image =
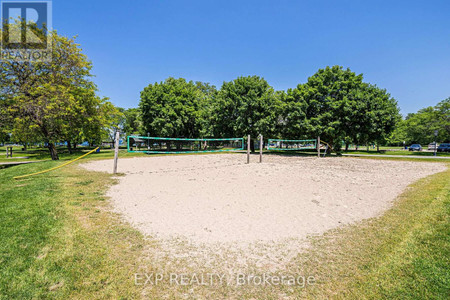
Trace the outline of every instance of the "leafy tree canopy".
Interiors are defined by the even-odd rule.
[[[433,107],[428,107],[420,110],[416,113],[408,114],[405,120],[401,121],[399,125],[394,132],[390,140],[393,143],[403,143],[404,140],[407,145],[417,143],[425,145],[433,142],[436,140],[439,142],[450,142],[450,98],[447,98]],[[435,138],[435,130],[438,130],[438,136]]]
[[[138,134],[141,130],[140,112],[138,108],[131,108],[123,111],[125,119],[125,121],[123,126],[123,130],[127,135],[131,135]]]
[[[202,121],[205,96],[204,92],[198,88],[198,85],[191,81],[188,82],[182,78],[177,79],[170,77],[163,82],[151,84],[144,89],[141,93],[141,100],[139,105],[144,132],[154,136],[169,137],[198,137],[202,135]]]
[[[272,136],[276,134],[277,123],[281,102],[273,88],[263,78],[256,76],[249,76],[247,77],[240,77],[230,82],[225,82],[222,86],[213,105],[211,119],[214,135],[218,136],[241,137],[249,134],[256,139],[258,134],[262,134],[267,137]]]
[[[390,134],[399,118],[397,103],[386,91],[364,82],[362,74],[358,75],[348,69],[344,70],[340,65],[321,69],[307,80],[306,84],[299,84],[296,88],[288,90],[286,94],[282,95],[283,102],[282,125],[281,131],[282,135],[291,138],[299,137],[312,138],[319,136],[339,150],[342,141],[362,143],[381,141]]]
[[[55,143],[63,141],[78,141],[83,138],[99,141],[99,137],[109,121],[109,116],[101,113],[111,114],[111,109],[104,109],[113,106],[105,99],[100,99],[96,94],[96,87],[90,79],[92,65],[73,38],[66,38],[53,32],[51,36],[52,40],[52,60],[48,62],[18,62],[10,60],[3,60],[0,64],[0,94],[7,105],[0,111],[0,119],[8,119],[14,140],[21,142],[31,142],[42,141],[48,144],[52,159],[58,159]]]

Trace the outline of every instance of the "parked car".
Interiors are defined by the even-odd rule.
[[[435,143],[430,143],[428,146],[428,150],[433,150],[438,149],[436,148],[440,145]]]
[[[437,149],[438,152],[450,152],[450,143],[443,143],[442,145],[441,143]]]
[[[414,144],[409,147],[409,151],[422,151],[422,146],[419,144]]]

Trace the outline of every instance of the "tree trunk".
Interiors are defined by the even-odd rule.
[[[77,149],[77,142],[74,142],[73,144],[73,148],[74,150]]]
[[[377,144],[377,152],[381,151],[380,150],[379,144]]]
[[[51,155],[52,160],[59,160],[59,159],[55,145],[52,143],[48,143],[48,147]]]
[[[67,141],[67,145],[69,154],[72,154],[72,145],[70,141]]]
[[[347,142],[345,146],[345,151],[348,151],[349,147],[349,145]]]
[[[23,147],[24,151],[27,151],[27,143],[24,143]]]

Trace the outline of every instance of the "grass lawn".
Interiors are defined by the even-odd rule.
[[[22,151],[21,148],[13,151],[13,158],[6,158],[6,149],[3,153],[2,147],[0,147],[0,153],[4,155],[0,155],[0,163],[5,162],[24,161],[47,160],[51,160],[49,153],[47,149],[30,149],[26,151]],[[59,158],[63,161],[70,160],[74,159],[94,149],[92,148],[81,148],[74,151],[70,154],[65,147],[58,149]],[[99,153],[92,153],[87,159],[99,159],[114,158],[114,149],[101,149]],[[119,149],[120,157],[130,157],[147,156],[143,153],[128,153],[126,149]]]
[[[104,196],[105,191],[114,181],[109,174],[87,172],[74,165],[47,174],[16,181],[12,177],[51,168],[61,163],[49,161],[42,163],[12,167],[0,170],[0,295],[0,299],[29,299],[33,298],[78,299],[133,299],[141,297],[141,287],[134,285],[134,274],[139,268],[146,246],[154,241],[148,240],[108,210],[109,206]],[[312,248],[298,257],[296,262],[305,274],[317,274],[317,284],[307,289],[293,289],[290,293],[297,298],[331,298],[373,299],[390,298],[415,299],[446,299],[450,291],[450,169],[416,182],[400,196],[394,207],[380,217],[331,231],[323,236],[314,238]],[[277,290],[264,289],[254,296],[259,299],[277,299]],[[100,159],[112,157],[112,152],[101,151],[87,159]],[[79,154],[67,155],[62,158],[76,158]],[[162,284],[159,289],[172,290]]]
[[[142,236],[128,226],[122,224],[117,217],[107,211],[108,206],[103,195],[107,186],[113,184],[113,180],[106,174],[87,173],[75,166],[44,175],[17,181],[12,180],[12,176],[25,174],[57,166],[56,162],[41,163],[7,168],[0,171],[0,226],[1,230],[0,241],[0,299],[31,299],[52,298],[61,299],[136,298],[140,292],[131,284],[133,266],[137,261],[143,246]]]
[[[404,155],[423,156],[434,156],[434,152],[420,151],[410,151],[406,150],[390,151],[386,151],[380,150],[379,152],[375,150],[376,151],[368,151],[370,152],[364,151],[345,151],[342,153],[351,154],[365,154],[392,155]],[[439,152],[438,151],[437,156],[445,156],[450,157],[450,153],[446,152]]]

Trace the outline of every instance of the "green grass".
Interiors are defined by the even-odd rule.
[[[40,148],[36,149],[29,149],[26,151],[22,151],[20,147],[13,151],[13,157],[6,159],[6,151],[0,147],[0,163],[5,162],[23,161],[46,160],[50,160],[51,158],[47,149]],[[88,152],[94,148],[81,148],[77,149],[70,154],[66,148],[59,148],[58,153],[60,160],[69,160],[74,159]],[[98,159],[103,158],[110,158],[114,157],[114,149],[101,149],[99,153],[94,153],[89,156],[89,158],[94,158]],[[128,153],[126,149],[120,149],[120,157],[127,157],[146,156],[142,153]],[[29,157],[27,158],[19,158],[17,157]]]
[[[145,255],[144,250],[151,241],[144,240],[142,236],[110,211],[103,194],[114,181],[109,174],[88,172],[73,165],[44,175],[16,181],[11,177],[47,169],[62,163],[49,161],[44,163],[18,166],[0,170],[0,299],[135,299],[141,297],[142,289],[134,285],[133,275],[140,267],[141,260]],[[446,299],[450,291],[450,169],[416,182],[398,198],[394,207],[378,218],[367,220],[357,224],[336,229],[312,240],[313,246],[295,260],[295,265],[301,274],[314,274],[318,282],[314,287],[306,289],[294,288],[287,292],[296,298],[396,299]],[[253,289],[255,299],[278,299],[279,289]],[[102,159],[112,157],[112,153],[105,151],[94,155],[88,159]],[[161,285],[157,288],[171,290],[168,286]],[[241,298],[251,298],[248,290],[247,296]]]
[[[402,155],[423,156],[434,156],[434,152],[418,151],[399,150],[397,151],[386,151],[382,150],[378,151],[372,151],[366,152],[368,151],[359,150],[361,151],[345,151],[342,153],[351,154],[360,154],[381,155]],[[450,157],[450,153],[443,152],[439,152],[438,151],[437,156]]]
[[[41,286],[55,279],[52,273],[46,279],[31,271],[37,267],[36,263],[41,252],[50,242],[50,238],[57,228],[61,226],[61,219],[64,212],[58,208],[57,202],[53,200],[58,192],[58,183],[55,179],[50,181],[43,178],[38,178],[31,183],[13,182],[10,177],[20,171],[20,168],[0,172],[0,199],[1,207],[0,214],[1,226],[0,247],[1,268],[0,287],[0,295],[5,295],[16,298],[28,298],[33,295],[37,296],[42,295]],[[30,285],[32,289],[27,288]]]
[[[131,280],[132,276],[131,270],[140,255],[143,244],[142,236],[128,226],[121,223],[113,214],[109,213],[103,195],[107,186],[114,183],[108,174],[88,173],[75,167],[60,170],[50,174],[17,181],[12,180],[13,176],[29,173],[57,165],[54,161],[40,164],[19,166],[0,170],[0,226],[1,230],[0,241],[0,299],[32,299],[53,298],[57,299],[132,298],[138,297],[140,291],[134,287]]]
[[[426,162],[431,163],[429,162],[442,163],[446,163],[447,160],[445,160],[437,158],[425,158],[405,157],[375,157],[377,156],[367,157],[360,156],[356,157],[357,156],[351,158],[362,159],[366,159],[381,160],[398,161],[402,161],[421,162]]]

